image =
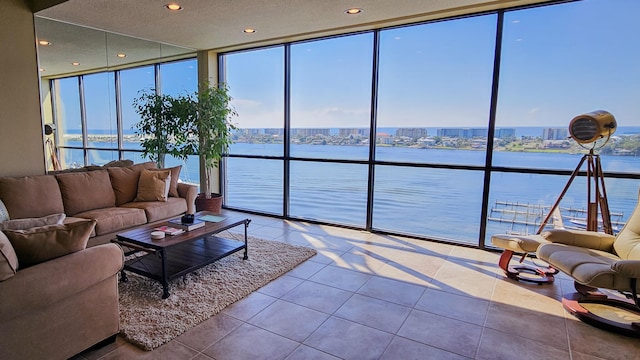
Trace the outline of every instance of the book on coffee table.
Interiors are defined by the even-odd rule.
[[[173,219],[168,221],[169,224],[173,227],[184,230],[185,231],[191,231],[199,228],[205,226],[205,222],[201,220],[196,219],[195,218],[193,223],[189,224],[182,223],[181,219]]]
[[[173,235],[177,235],[181,234],[185,232],[186,231],[182,229],[169,226],[162,226],[154,228],[154,230],[161,231],[165,232],[165,234],[173,236]]]

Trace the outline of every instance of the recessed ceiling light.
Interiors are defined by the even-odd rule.
[[[81,64],[78,62],[72,62],[71,64],[74,66],[78,66]]]
[[[357,14],[362,13],[363,10],[360,8],[351,8],[344,11],[346,14],[353,15]]]
[[[44,68],[40,68],[39,70],[40,72],[44,72],[46,70]]]
[[[171,3],[170,4],[166,4],[164,7],[169,10],[172,11],[179,11],[183,9],[179,4]]]
[[[38,44],[39,43],[41,45],[46,46],[51,45],[51,42],[50,42],[46,40],[39,40]]]
[[[125,58],[127,55],[124,53],[118,53],[116,56],[119,58]]]
[[[242,31],[245,33],[252,34],[250,33],[255,33],[256,31],[255,29],[251,28],[246,28]]]

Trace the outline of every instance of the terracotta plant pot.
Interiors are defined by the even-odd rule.
[[[212,193],[208,199],[204,193],[200,193],[196,198],[195,203],[196,211],[209,211],[218,214],[221,212],[222,207],[223,197],[221,194]]]

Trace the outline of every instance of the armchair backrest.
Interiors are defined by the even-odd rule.
[[[623,228],[618,234],[614,243],[613,246],[616,253],[619,257],[625,260],[640,260],[640,191],[639,193],[639,200],[636,207]]]

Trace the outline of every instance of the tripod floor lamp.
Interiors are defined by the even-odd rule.
[[[603,147],[608,141],[616,129],[617,123],[613,115],[605,111],[601,110],[579,115],[572,119],[569,126],[570,136],[581,146],[588,149],[588,153],[584,155],[571,175],[567,183],[537,231],[540,235],[583,166],[586,162],[587,190],[587,208],[586,231],[598,231],[599,227],[598,214],[602,219],[602,230],[608,234],[613,234],[605,186],[600,157],[595,151]]]

